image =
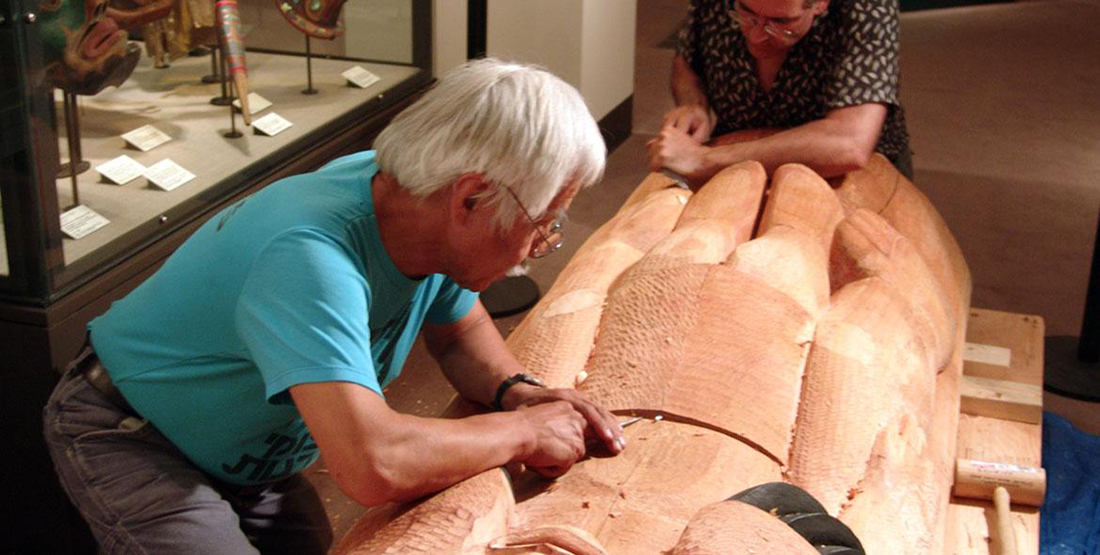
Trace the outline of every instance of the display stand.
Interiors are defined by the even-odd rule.
[[[67,140],[70,160],[62,165],[58,173],[58,178],[71,177],[73,201],[72,206],[65,209],[79,206],[80,202],[77,178],[78,175],[88,170],[90,166],[89,162],[82,159],[79,131],[79,116],[75,93],[63,91],[63,99],[65,115]]]
[[[529,309],[537,303],[540,298],[540,291],[538,285],[530,278],[526,276],[516,276],[505,278],[492,284],[481,293],[480,300],[492,318],[502,318],[517,314]]]
[[[218,71],[217,76],[221,86],[221,95],[210,100],[211,104],[219,106],[232,106],[232,97],[229,90],[229,82],[227,66],[224,49],[220,45],[217,47]]]
[[[312,57],[311,48],[311,39],[309,35],[305,35],[307,78],[307,88],[301,91],[302,94],[307,95],[313,95],[318,93],[318,90],[314,89],[312,82],[312,66],[311,61]]]
[[[1098,218],[1098,227],[1090,270],[1090,276],[1080,337],[1064,336],[1050,336],[1045,338],[1046,356],[1044,389],[1062,396],[1089,402],[1100,402],[1100,328],[1100,250],[1100,218]]]
[[[236,128],[235,119],[236,121],[234,105],[232,105],[232,101],[237,95],[236,87],[234,83],[228,81],[228,84],[230,95],[229,111],[231,124],[231,129],[222,135],[227,138],[239,138],[244,135]]]
[[[216,44],[215,46],[210,47],[211,63],[211,74],[202,77],[201,82],[205,84],[212,84],[220,81],[224,81],[224,77],[220,72],[218,60],[218,54],[219,48]]]
[[[83,159],[81,149],[78,108],[75,93],[63,91],[63,99],[70,161],[62,164],[58,172],[58,178],[74,176],[74,191],[75,189],[75,176],[83,173],[90,168],[90,163]]]

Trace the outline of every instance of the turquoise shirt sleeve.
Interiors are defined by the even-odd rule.
[[[264,382],[266,399],[275,404],[288,402],[287,388],[297,384],[332,381],[345,381],[360,384],[380,394],[381,389],[371,355],[369,322],[370,288],[353,261],[337,241],[316,229],[301,228],[287,231],[275,237],[262,249],[249,270],[235,310],[235,326]]]
[[[433,302],[425,317],[428,322],[439,325],[449,324],[457,321],[466,315],[472,308],[478,298],[478,294],[462,288],[449,278],[445,277]]]

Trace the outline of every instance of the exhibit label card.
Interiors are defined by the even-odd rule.
[[[95,170],[108,180],[118,185],[122,185],[134,179],[143,175],[146,170],[144,166],[126,155],[122,155],[96,167]]]
[[[140,150],[146,152],[162,144],[171,140],[170,136],[151,125],[145,125],[120,136],[128,143]]]
[[[291,127],[293,124],[276,113],[272,112],[254,121],[253,126],[257,131],[265,135],[273,136]]]
[[[352,84],[360,88],[366,88],[381,80],[380,77],[360,66],[355,66],[340,74]]]
[[[272,102],[258,94],[251,91],[248,96],[249,106],[249,114],[255,114],[271,106]],[[233,104],[239,111],[241,108],[241,104],[240,99],[233,99]]]
[[[60,219],[63,233],[73,239],[79,239],[109,224],[108,220],[87,206],[80,205],[61,214]]]
[[[144,174],[152,184],[165,191],[171,191],[196,177],[196,176],[169,159],[165,159],[149,167]]]

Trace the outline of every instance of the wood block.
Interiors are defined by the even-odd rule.
[[[967,336],[967,350],[964,356],[964,374],[968,376],[1024,383],[1042,387],[1044,330],[1043,320],[1036,316],[973,308],[970,312],[969,328]],[[1004,364],[1004,349],[1009,351],[1008,364]]]
[[[966,414],[991,417],[1035,424],[1041,423],[1042,415],[1042,389],[1038,386],[1005,380],[983,378],[964,375],[961,385],[961,411]]]

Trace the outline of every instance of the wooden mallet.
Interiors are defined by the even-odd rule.
[[[1041,506],[1045,495],[1046,477],[1044,469],[1014,465],[965,459],[957,459],[956,466],[954,488],[954,496],[993,501],[996,513],[996,525],[1000,555],[1017,555],[1016,541],[1011,522],[1010,503],[1014,503],[1036,507]]]

